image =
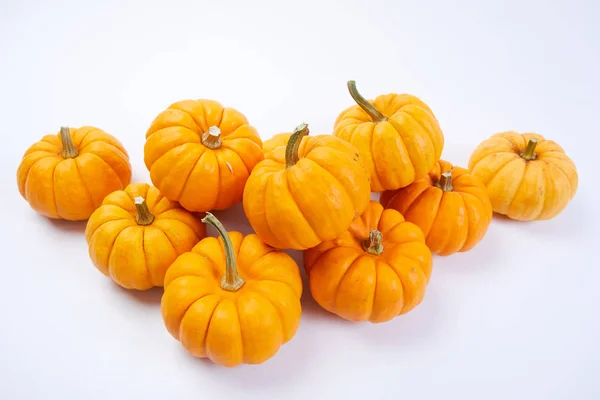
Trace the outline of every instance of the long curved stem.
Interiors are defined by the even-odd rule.
[[[375,106],[361,95],[356,88],[356,84],[354,80],[347,81],[347,86],[350,93],[355,102],[367,113],[373,122],[380,122],[388,120]]]
[[[363,248],[367,253],[375,255],[380,255],[383,251],[384,247],[383,246],[383,236],[381,232],[377,230],[371,230],[369,234],[369,238],[363,242]]]
[[[298,162],[299,158],[298,154],[300,145],[303,137],[309,134],[308,124],[303,123],[296,127],[289,139],[286,147],[286,151],[285,155],[286,159],[286,168],[289,168],[293,166]]]
[[[244,285],[244,281],[239,274],[237,268],[233,245],[226,230],[219,220],[211,213],[207,212],[205,217],[200,221],[211,225],[217,230],[223,241],[226,259],[226,272],[221,281],[221,288],[224,290],[235,292]]]
[[[522,152],[520,156],[527,161],[534,160],[537,158],[537,154],[535,153],[535,149],[538,142],[538,138],[531,138],[528,142],[526,149]]]
[[[60,127],[60,135],[63,149],[61,153],[62,157],[67,158],[73,158],[78,156],[78,151],[73,144],[71,137],[70,130],[68,127]]]
[[[137,210],[136,221],[138,225],[144,225],[142,226],[150,225],[154,221],[155,217],[150,211],[146,202],[144,198],[140,196],[134,198],[134,203]]]

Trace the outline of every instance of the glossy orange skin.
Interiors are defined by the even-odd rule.
[[[314,248],[304,251],[304,265],[309,277],[311,293],[318,304],[328,311],[350,321],[368,321],[375,323],[388,321],[399,315],[407,313],[421,303],[432,272],[432,255],[426,245],[423,234],[417,226],[405,220],[401,214],[394,210],[384,210],[383,206],[375,201],[371,201],[363,214],[353,222],[348,230],[333,240],[327,241]],[[379,230],[383,235],[383,252],[379,255],[370,254],[363,249],[362,242],[368,238],[370,230]]]
[[[483,142],[474,150],[469,162],[469,170],[484,183],[491,200],[494,212],[505,215],[512,219],[523,221],[540,220],[548,220],[558,215],[575,196],[578,186],[578,174],[575,165],[560,145],[553,141],[547,140],[541,135],[533,133],[518,134],[514,131],[495,134]],[[535,150],[538,159],[528,161],[520,157],[531,137],[539,140]]]
[[[97,128],[86,126],[79,128],[70,128],[70,136],[79,155],[73,158],[64,158],[61,154],[63,148],[60,133],[43,136],[42,140],[32,145],[25,153],[17,171],[17,179],[19,192],[35,211],[49,218],[71,220],[86,220],[101,203],[105,196],[113,191],[123,189],[131,181],[131,168],[128,154],[119,141],[111,135]]]
[[[145,290],[155,286],[162,286],[166,271],[179,255],[190,250],[202,238],[206,236],[206,227],[189,212],[181,208],[178,204],[167,199],[156,188],[143,183],[130,184],[125,190],[116,191],[107,196],[100,207],[91,216],[87,224],[85,234],[89,249],[89,254],[94,265],[105,275],[124,288],[131,289]],[[134,202],[136,195],[145,198],[150,212],[156,217],[150,225],[138,225],[136,221],[137,212]]]
[[[407,220],[419,226],[425,235],[427,245],[434,254],[445,256],[458,252],[468,251],[481,241],[487,231],[493,215],[490,200],[482,183],[465,169],[440,160],[426,177],[402,189],[382,193],[380,202],[387,208],[395,209],[404,215]],[[434,184],[439,181],[441,173],[452,170],[453,191],[444,191]]]
[[[156,117],[146,134],[146,141],[144,149],[144,159],[154,185],[170,200],[177,201],[185,208],[191,211],[202,212],[225,209],[241,201],[244,187],[250,172],[258,162],[263,159],[262,142],[255,128],[249,125],[246,117],[235,109],[223,107],[220,103],[210,100],[185,100],[174,103]],[[214,149],[207,148],[201,141],[201,135],[214,125],[220,129],[222,144],[220,148]]]
[[[315,246],[323,241],[332,239],[346,230],[352,221],[365,209],[370,198],[368,174],[364,167],[358,160],[357,150],[347,142],[330,135],[307,136],[302,139],[299,150],[300,161],[286,170],[285,147],[290,134],[283,134],[265,142],[266,153],[265,159],[256,166],[248,180],[244,193],[243,206],[247,217],[253,229],[267,244],[280,249],[288,248],[302,250]]]
[[[352,106],[343,111],[337,118],[334,127],[334,135],[352,143],[359,151],[362,160],[370,171],[371,191],[376,192],[401,188],[426,175],[440,158],[444,144],[444,137],[437,120],[430,108],[417,97],[406,94],[387,94],[378,96],[372,103],[388,120],[383,122],[373,122],[367,113],[357,105]]]
[[[297,265],[289,255],[268,246],[255,234],[244,236],[238,232],[228,232],[236,255],[238,272],[245,281],[244,285],[235,292],[224,290],[220,286],[225,270],[225,257],[222,238],[208,237],[199,242],[191,251],[180,256],[167,272],[165,279],[165,291],[161,304],[161,312],[167,329],[175,339],[179,340],[187,351],[197,357],[207,358],[220,365],[231,367],[241,364],[259,364],[274,356],[281,346],[294,336],[299,324],[301,313],[302,282]]]

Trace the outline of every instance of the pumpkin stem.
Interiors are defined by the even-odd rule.
[[[204,132],[201,137],[201,141],[204,146],[210,149],[216,149],[220,147],[222,142],[221,137],[221,131],[219,127],[215,126],[210,126],[207,132]]]
[[[367,253],[375,255],[380,255],[383,251],[383,236],[381,232],[377,230],[371,230],[369,234],[369,238],[363,241],[363,248]]]
[[[299,158],[298,154],[300,145],[303,137],[309,134],[308,126],[305,122],[296,127],[289,139],[286,147],[286,151],[285,155],[286,159],[286,168],[289,168],[293,166],[298,162]]]
[[[221,223],[214,215],[209,212],[207,212],[205,217],[201,221],[212,226],[217,230],[223,241],[226,259],[226,272],[221,281],[221,288],[224,290],[235,292],[245,283],[239,274],[237,269],[235,256],[233,246],[228,234],[224,227]]]
[[[347,81],[347,86],[350,93],[355,102],[367,113],[373,122],[382,122],[388,119],[370,102],[361,95],[356,88],[356,84],[354,80]]]
[[[440,188],[444,191],[451,191],[453,190],[452,179],[452,170],[448,170],[448,171],[442,173],[440,177],[440,179],[437,183],[436,186]]]
[[[140,196],[134,197],[134,202],[137,210],[136,221],[138,225],[144,225],[142,226],[150,225],[154,221],[155,217],[150,211],[146,202],[144,198]]]
[[[526,149],[520,154],[521,157],[527,161],[534,160],[537,158],[537,154],[535,153],[535,149],[538,142],[538,138],[531,138],[528,142]]]
[[[70,130],[68,127],[61,127],[60,132],[61,140],[63,149],[60,155],[65,158],[73,158],[78,156],[78,151],[73,144],[71,137]]]

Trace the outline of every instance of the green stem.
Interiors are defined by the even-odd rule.
[[[286,168],[289,168],[293,166],[298,162],[299,158],[298,154],[300,145],[303,137],[309,134],[308,124],[303,123],[297,126],[287,142],[285,157],[286,159]]]
[[[453,190],[452,179],[452,170],[448,170],[450,171],[443,172],[440,177],[440,179],[436,185],[444,191],[451,191]]]
[[[206,223],[212,226],[217,230],[223,241],[226,259],[226,272],[221,281],[221,288],[224,290],[235,292],[245,283],[239,274],[237,269],[235,255],[233,246],[228,234],[224,227],[221,223],[214,215],[209,212],[207,212],[205,217],[202,219],[202,223]]]
[[[61,140],[63,149],[61,153],[62,157],[67,158],[73,158],[78,156],[78,151],[75,147],[72,142],[70,131],[69,127],[61,127],[60,132]]]
[[[144,225],[142,226],[150,225],[154,221],[155,217],[150,211],[146,202],[144,198],[140,196],[134,198],[134,202],[137,210],[136,221],[138,225]]]
[[[207,132],[204,132],[201,137],[201,141],[204,146],[210,149],[215,149],[220,148],[222,143],[221,134],[221,130],[216,126],[210,126]]]
[[[356,88],[356,84],[354,80],[347,81],[347,86],[350,93],[355,102],[367,113],[373,122],[382,122],[388,119],[370,102],[361,95]]]
[[[380,255],[383,251],[383,236],[381,232],[377,230],[371,230],[369,234],[369,238],[363,242],[363,248],[367,253],[375,255]]]
[[[531,138],[528,143],[526,149],[522,152],[520,156],[527,161],[534,160],[537,158],[537,154],[535,153],[535,149],[538,142],[538,139],[535,138]]]

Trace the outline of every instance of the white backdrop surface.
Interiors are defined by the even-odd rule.
[[[600,3],[593,1],[297,1],[50,1],[0,0],[0,114],[2,118],[1,176],[2,265],[0,299],[0,399],[309,399],[600,399],[600,289],[598,183],[600,32]],[[186,98],[212,98],[242,111],[265,139],[306,121],[314,133],[330,133],[337,114],[352,103],[344,83],[352,78],[366,97],[395,91],[415,94],[431,105],[447,138],[443,158],[464,167],[477,144],[492,134],[503,130],[534,131],[560,143],[578,166],[580,183],[578,194],[564,212],[549,222],[521,223],[495,218],[484,240],[470,252],[434,260],[434,271],[424,302],[412,312],[383,325],[350,324],[318,308],[305,285],[302,320],[296,336],[265,364],[228,369],[189,356],[164,328],[159,309],[161,290],[136,293],[122,290],[98,272],[90,262],[83,232],[86,224],[51,221],[34,213],[16,191],[16,170],[24,150],[47,133],[56,133],[61,125],[95,125],[118,137],[130,153],[134,181],[150,181],[143,163],[144,134],[154,116],[171,103]],[[217,214],[230,230],[250,231],[240,206]],[[300,262],[299,252],[289,252]]]

